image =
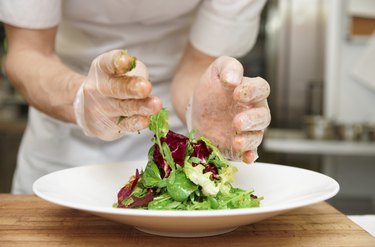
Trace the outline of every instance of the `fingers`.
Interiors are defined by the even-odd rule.
[[[123,77],[112,77],[106,82],[102,83],[98,89],[103,96],[120,99],[141,99],[149,97],[152,91],[152,86],[150,82],[143,77],[133,76],[128,77],[127,75]]]
[[[133,66],[129,55],[120,50],[114,50],[116,51],[109,52],[102,55],[97,58],[97,62],[101,70],[105,71],[110,76],[103,76],[99,73],[96,73],[95,80],[97,81],[96,86],[98,90],[104,96],[120,99],[137,99],[146,98],[151,95],[152,85],[148,79],[149,75],[146,66],[141,62],[137,60],[135,68],[129,71],[129,66]],[[127,74],[123,74],[126,70]]]
[[[133,116],[129,117],[125,117],[122,121],[118,122],[118,118],[110,118],[102,120],[100,124],[91,126],[90,133],[94,136],[98,137],[103,140],[107,141],[111,141],[115,140],[129,132],[134,132],[142,130],[148,127],[150,119],[150,116]]]
[[[244,152],[242,158],[243,162],[249,164],[255,162],[258,158],[259,157],[256,148],[255,150],[251,150]]]
[[[133,57],[127,54],[127,52],[122,50],[113,50],[113,51],[105,53],[95,59],[91,67],[88,77],[93,83],[90,85],[93,90],[97,90],[104,96],[120,99],[135,99],[146,98],[151,95],[152,86],[149,80],[148,81],[149,75],[146,66],[141,62],[137,60]]]
[[[150,115],[145,116],[141,115],[134,115],[130,116],[127,116],[120,118],[119,117],[103,118],[94,125],[90,124],[88,131],[91,136],[95,136],[103,140],[107,141],[111,141],[115,140],[129,132],[136,132],[144,129],[148,127],[150,122]],[[88,119],[93,119],[92,117]]]
[[[270,123],[271,119],[271,115],[265,99],[263,101],[259,103],[253,108],[243,111],[235,116],[233,120],[233,124],[236,130],[239,131],[253,131],[265,129]]]
[[[242,80],[244,70],[242,64],[237,60],[235,58],[223,56],[216,59],[212,66],[213,72],[213,76],[220,79],[220,81],[224,87],[234,87],[240,84]]]
[[[238,156],[242,157],[242,161],[249,164],[255,162],[255,161],[258,157],[257,149],[260,144],[261,144],[263,138],[264,132],[263,130],[261,131],[254,131],[246,132],[239,134],[235,135],[233,139],[232,148],[235,153],[240,154],[242,154]]]
[[[150,116],[160,111],[163,106],[159,98],[151,96],[152,86],[148,78],[148,73],[145,65],[123,51],[119,50],[115,50],[101,55],[94,60],[87,77],[82,86],[82,90],[77,93],[74,107],[78,125],[82,128],[86,135],[93,136],[109,141],[117,139],[127,132],[139,131],[149,126]]]
[[[264,131],[253,131],[249,132],[244,132],[235,136],[233,139],[233,142],[232,147],[237,151],[244,152],[248,150],[254,150],[261,144],[263,137],[263,135]]]
[[[237,152],[242,153],[242,158],[243,162],[247,163],[251,163],[255,161],[258,157],[257,152],[257,148],[261,143],[263,138],[264,130],[270,124],[271,118],[270,112],[265,98],[264,100],[260,102],[253,105],[253,108],[243,111],[236,115],[233,120],[233,125],[238,133],[233,137],[233,141],[232,146],[234,151]]]
[[[130,132],[134,132],[142,130],[148,127],[150,122],[150,116],[146,116],[134,115],[136,116],[126,117],[121,121],[118,123],[118,127],[122,130],[119,131],[122,133]]]
[[[193,110],[192,115],[193,119],[192,123],[193,127],[201,131],[203,135],[210,137],[214,137],[212,142],[216,143],[225,156],[234,159],[241,159],[246,163],[253,162],[257,157],[257,148],[261,143],[263,135],[263,130],[269,125],[271,117],[270,113],[266,100],[270,92],[270,88],[267,82],[261,78],[249,78],[243,76],[244,70],[240,62],[234,58],[228,57],[220,57],[214,61],[204,75],[194,94]],[[210,98],[204,93],[209,93]]]
[[[125,76],[140,76],[147,80],[149,80],[149,75],[148,70],[145,64],[142,62],[138,60],[136,62],[136,67],[131,70],[132,71],[127,72]]]
[[[110,117],[117,117],[122,116],[127,117],[135,115],[150,116],[155,114],[159,112],[162,108],[162,102],[158,97],[152,96],[145,99],[136,100],[136,99],[123,100],[113,99],[108,103],[107,115]]]
[[[101,70],[109,75],[121,75],[126,73],[133,69],[136,65],[136,58],[129,55],[126,51],[122,50],[115,50],[108,52],[101,55],[94,60],[94,63],[98,65]]]
[[[259,102],[265,99],[269,96],[270,92],[270,87],[266,80],[260,77],[251,78],[247,77],[244,77],[240,85],[238,85],[235,89],[233,93],[233,98],[237,101],[249,105],[247,104]]]

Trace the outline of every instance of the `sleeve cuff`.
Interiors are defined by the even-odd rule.
[[[14,1],[4,0],[0,0],[0,21],[15,26],[23,28],[37,29],[41,29],[56,26],[60,22],[61,14],[61,0],[20,0]]]
[[[199,11],[190,33],[190,41],[194,47],[202,52],[211,56],[217,57],[225,55],[229,56],[238,57],[244,56],[252,47],[255,43],[259,27],[259,18],[258,16],[249,21],[232,21],[225,19],[221,19],[207,12]]]

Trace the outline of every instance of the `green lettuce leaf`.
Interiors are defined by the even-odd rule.
[[[215,196],[219,191],[219,186],[214,183],[216,182],[210,179],[212,173],[210,172],[203,173],[204,167],[203,165],[199,164],[194,167],[189,161],[185,161],[183,169],[187,177],[188,178],[194,183],[202,187],[202,193],[206,196]]]
[[[189,197],[194,191],[198,189],[198,185],[194,184],[191,180],[190,181],[182,170],[177,170],[171,172],[170,176],[167,181],[167,190],[169,194],[173,199],[177,201],[182,202],[189,198]]]

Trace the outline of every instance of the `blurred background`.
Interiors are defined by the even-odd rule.
[[[262,76],[270,83],[271,91],[269,101],[272,117],[272,122],[266,133],[259,151],[259,161],[300,167],[324,173],[336,179],[341,187],[339,194],[329,202],[346,214],[375,214],[375,54],[375,0],[269,0],[262,14],[261,27],[257,42],[251,52],[241,60],[247,76]],[[0,78],[0,193],[9,192],[19,144],[27,121],[27,106],[11,85],[2,71]],[[4,29],[0,22],[0,54],[3,61],[6,48]]]

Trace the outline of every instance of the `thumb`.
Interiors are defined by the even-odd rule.
[[[231,57],[223,56],[215,60],[215,61],[213,65],[214,76],[220,79],[220,81],[224,87],[228,87],[232,88],[237,86],[241,83],[243,76],[244,70],[242,64],[236,59]]]
[[[96,63],[102,71],[109,75],[122,75],[130,71],[134,68],[136,67],[136,58],[128,54],[126,50],[113,50],[103,54],[96,58]]]

